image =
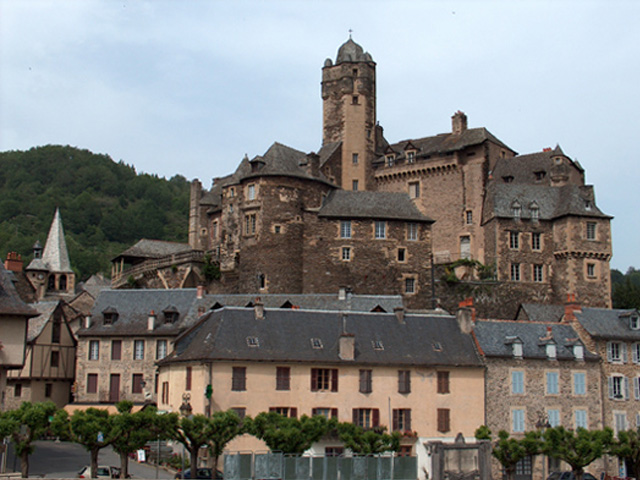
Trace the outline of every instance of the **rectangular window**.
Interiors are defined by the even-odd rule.
[[[586,236],[587,240],[596,240],[596,223],[594,222],[587,222],[586,225]]]
[[[61,319],[57,316],[56,316],[52,324],[52,337],[51,342],[54,343],[60,343],[61,333]]]
[[[341,252],[341,257],[342,261],[350,261],[351,259],[351,248],[349,247],[342,247]]]
[[[578,428],[582,428],[587,429],[588,427],[587,415],[587,411],[583,409],[578,409],[574,411],[574,424],[576,429]]]
[[[45,396],[46,398],[50,398],[52,396],[53,384],[51,383],[46,383],[45,386]]]
[[[190,391],[192,387],[192,367],[187,365],[186,369],[185,388],[186,391]]]
[[[232,391],[246,391],[246,367],[232,367]]]
[[[413,151],[408,151],[407,154],[407,160],[410,164],[415,162],[416,153]]]
[[[97,393],[98,389],[98,374],[91,373],[87,375],[87,388],[86,393],[89,394],[93,394]]]
[[[312,416],[322,416],[328,419],[334,418],[338,418],[338,408],[318,407],[316,408],[312,408]]]
[[[556,427],[560,425],[560,411],[557,409],[551,409],[547,410],[547,415],[548,421],[551,426],[552,427]]]
[[[511,270],[510,275],[511,281],[520,281],[520,264],[518,263],[512,263],[511,266]]]
[[[51,354],[50,361],[51,367],[59,367],[59,358],[60,352],[58,351],[52,351]]]
[[[587,277],[590,278],[594,278],[596,277],[596,273],[595,264],[593,263],[588,263],[586,267],[587,267]]]
[[[216,221],[212,223],[211,234],[211,236],[213,240],[217,240],[218,236],[218,222]]]
[[[352,411],[352,419],[354,424],[366,429],[375,427],[379,425],[379,410],[372,408],[354,408]]]
[[[359,371],[359,393],[372,393],[372,370],[365,369]]]
[[[626,350],[626,346],[624,343],[616,342],[607,342],[607,360],[612,363],[626,363],[627,359]]]
[[[311,371],[311,391],[327,391],[338,392],[338,369],[312,368]]]
[[[91,360],[98,360],[99,358],[99,341],[97,340],[90,340],[89,345],[88,359]]]
[[[510,241],[509,245],[511,249],[515,249],[515,250],[519,249],[519,232],[510,231]]]
[[[442,433],[450,432],[450,410],[448,409],[439,408],[437,411],[437,430]]]
[[[143,393],[143,374],[133,374],[132,379],[132,393],[135,394],[139,394]]]
[[[405,281],[405,294],[411,294],[415,293],[415,279],[413,278],[406,278]]]
[[[398,248],[397,253],[397,261],[400,262],[405,262],[406,260],[406,249],[404,248]]]
[[[285,390],[290,390],[290,367],[276,367],[276,390],[287,391]]]
[[[297,418],[297,408],[295,407],[270,407],[268,412],[273,412],[288,418]]]
[[[245,418],[246,414],[246,407],[232,407],[231,410],[235,412],[239,417],[241,419]]]
[[[418,239],[418,224],[416,223],[408,223],[407,226],[407,240],[412,241],[417,241]]]
[[[21,397],[22,391],[22,384],[18,383],[16,383],[14,387],[14,397]]]
[[[167,340],[157,340],[156,345],[156,359],[159,360],[165,358],[167,354]]]
[[[466,224],[469,225],[473,224],[473,213],[471,210],[467,210],[465,214],[466,216]]]
[[[375,238],[378,239],[385,239],[386,237],[386,222],[384,221],[375,221]]]
[[[355,166],[356,165],[359,163],[358,153],[353,153],[352,156],[352,162]],[[356,98],[357,100],[357,97],[353,97]]]
[[[163,382],[162,385],[162,390],[161,395],[163,405],[164,404],[169,404],[169,382]]]
[[[573,381],[574,395],[586,395],[586,374],[583,372],[574,372],[573,377]]]
[[[541,250],[541,233],[535,232],[534,231],[531,235],[531,249],[535,251],[537,251]]]
[[[411,409],[393,409],[392,416],[392,430],[402,432],[409,432],[412,430],[411,425]]]
[[[609,398],[620,400],[624,400],[628,399],[628,379],[623,376],[608,376],[608,382]]]
[[[441,394],[445,394],[450,393],[450,386],[449,382],[450,376],[448,371],[437,371],[437,393]]]
[[[512,409],[512,432],[516,433],[525,432],[525,409]]]
[[[144,358],[144,340],[134,340],[134,354],[133,359],[136,360],[143,360]]]
[[[539,282],[537,283],[543,282],[543,265],[539,264],[535,264],[534,266],[533,264],[533,278],[534,282]]]
[[[386,158],[387,165],[388,167],[392,167],[394,164],[395,156],[393,155],[387,155]]]
[[[626,413],[627,412],[614,412],[614,417],[615,433],[616,435],[621,431],[627,430],[628,428]]]
[[[352,190],[354,191],[358,191],[359,183],[359,181],[357,180],[352,180]]]
[[[112,340],[111,345],[111,360],[121,360],[122,345],[122,341],[120,340]]]
[[[245,235],[255,235],[256,231],[256,214],[248,214],[250,215],[245,215]]]
[[[524,371],[511,371],[511,394],[524,394]]]
[[[558,380],[559,375],[558,372],[546,372],[546,395],[555,395],[559,393],[559,389]]]
[[[420,195],[420,183],[418,182],[410,182],[408,186],[409,186],[409,194],[410,198],[414,199],[419,197]]]
[[[254,184],[250,184],[247,188],[247,199],[249,200],[253,200],[256,198],[255,193],[255,186]]]
[[[403,394],[407,394],[411,392],[411,370],[398,370],[398,392]]]
[[[352,238],[352,228],[351,221],[349,220],[344,220],[340,222],[340,237],[343,238]]]

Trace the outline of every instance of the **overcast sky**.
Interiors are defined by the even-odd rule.
[[[613,268],[640,267],[638,243],[640,196],[640,135],[637,117],[640,107],[640,1],[561,1],[264,1],[0,0],[0,152],[48,144],[67,144],[109,155],[142,171],[170,178],[177,174],[211,185],[211,178],[232,172],[246,152],[251,157],[263,153],[275,140],[303,151],[317,151],[321,144],[322,107],[320,93],[321,69],[327,56],[333,59],[352,28],[354,38],[377,62],[377,115],[389,142],[449,132],[451,114],[460,109],[469,116],[469,127],[485,127],[518,153],[530,153],[558,145],[586,169],[587,182],[595,185],[598,207],[615,218],[612,223],[614,245]]]

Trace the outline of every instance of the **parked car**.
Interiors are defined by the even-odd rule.
[[[556,471],[551,473],[547,478],[547,480],[575,480],[575,476],[574,476],[573,472],[569,471],[561,472]],[[597,480],[593,475],[585,471],[583,475],[583,480]]]
[[[218,470],[215,471],[215,476],[212,476],[213,473],[212,468],[197,468],[197,474],[196,479],[208,479],[223,480],[223,473]],[[191,469],[185,469],[183,477],[181,472],[176,473],[175,479],[180,479],[182,478],[187,479],[191,479]]]
[[[119,469],[115,467],[101,465],[97,467],[97,478],[117,478],[119,475]],[[78,473],[78,478],[84,478],[88,479],[92,478],[90,466],[84,466]]]

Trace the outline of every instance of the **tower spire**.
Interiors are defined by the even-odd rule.
[[[59,209],[57,207],[48,235],[43,254],[43,260],[51,272],[73,272],[71,267],[60,214]]]

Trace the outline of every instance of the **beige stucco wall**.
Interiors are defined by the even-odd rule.
[[[26,334],[27,328],[27,318],[21,317],[3,315],[0,320],[0,340],[2,347],[0,350],[0,368],[15,367],[22,366],[24,362]]]

